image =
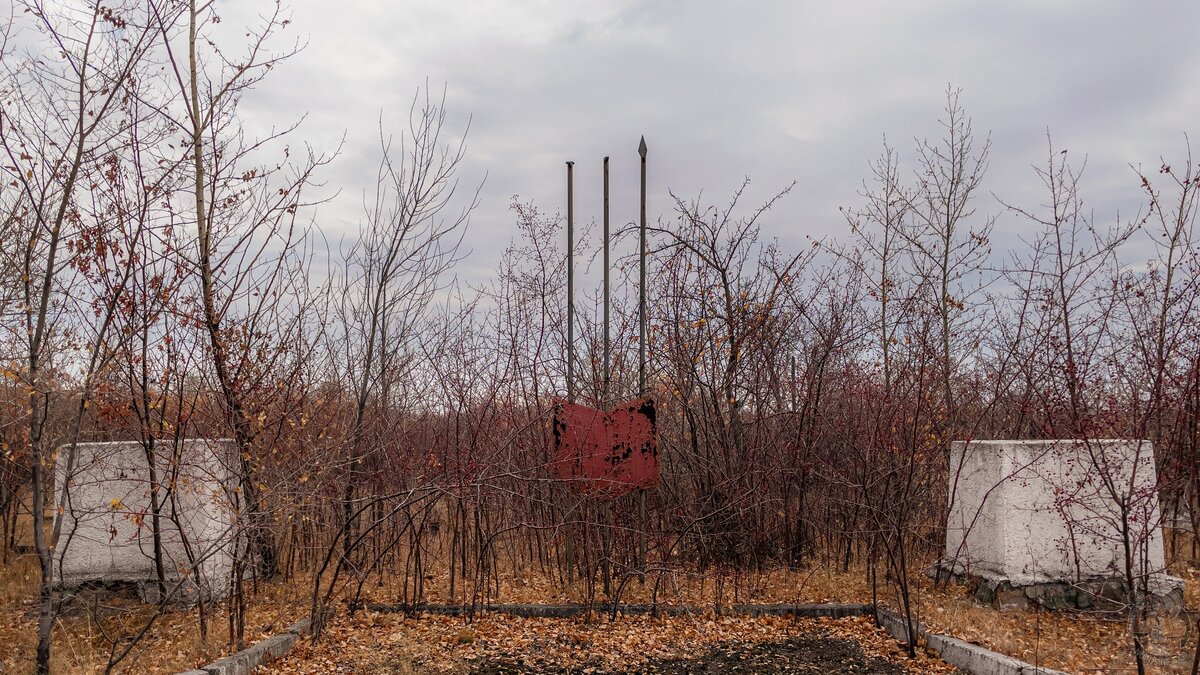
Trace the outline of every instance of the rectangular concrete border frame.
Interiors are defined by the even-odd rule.
[[[1036,666],[974,644],[948,636],[930,633],[921,624],[915,623],[915,630],[918,637],[925,637],[927,648],[936,652],[943,661],[973,675],[1068,675],[1062,671]],[[876,612],[877,622],[894,638],[903,643],[907,643],[908,634],[906,624],[902,617],[893,611],[881,608]],[[869,614],[871,606],[866,606]]]
[[[307,634],[309,629],[309,619],[305,618],[298,621],[285,632],[259,642],[239,652],[222,658],[196,669],[181,672],[176,675],[250,675],[259,666],[279,658],[287,653],[301,637]]]
[[[1061,671],[1035,666],[992,650],[951,637],[930,633],[918,623],[916,629],[919,637],[924,637],[928,648],[937,653],[943,661],[973,675],[1067,675]],[[899,615],[887,609],[876,609],[869,605],[841,604],[774,604],[770,605],[735,605],[719,610],[720,614],[751,616],[781,616],[842,618],[853,616],[875,616],[879,625],[898,641],[907,642],[906,624]],[[301,637],[308,633],[309,621],[303,618],[284,633],[271,637],[235,654],[220,659],[198,669],[181,672],[176,675],[250,675],[256,668],[287,653]],[[632,605],[529,605],[508,604],[479,608],[479,612],[499,613],[524,618],[573,618],[593,612],[612,612],[629,615],[659,613],[671,616],[700,614],[710,611],[711,607]],[[459,605],[417,605],[367,604],[366,610],[382,613],[423,613],[456,616],[463,616],[476,613],[476,608]]]

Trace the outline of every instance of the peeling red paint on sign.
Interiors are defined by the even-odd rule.
[[[653,399],[647,398],[622,405],[607,412],[586,406],[560,401],[555,404],[553,426],[556,455],[554,471],[559,478],[576,482],[581,492],[605,498],[619,497],[637,489],[655,486],[659,481],[656,435],[656,417]]]

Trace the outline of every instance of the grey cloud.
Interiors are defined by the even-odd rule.
[[[468,241],[474,256],[461,270],[465,276],[486,276],[515,232],[507,205],[515,194],[551,212],[564,209],[564,159],[576,160],[580,221],[599,217],[600,158],[613,155],[614,220],[625,223],[636,215],[636,142],[644,133],[651,148],[651,215],[671,216],[666,189],[723,202],[746,174],[755,179],[747,200],[764,199],[795,179],[798,187],[767,220],[766,234],[798,246],[804,234],[844,233],[838,205],[851,205],[885,134],[900,151],[911,154],[914,137],[935,137],[946,85],[960,86],[977,132],[995,141],[987,189],[1019,204],[1036,204],[1040,196],[1029,164],[1044,161],[1047,126],[1059,146],[1089,160],[1086,196],[1101,219],[1135,212],[1142,202],[1129,163],[1155,165],[1160,154],[1179,155],[1185,133],[1200,117],[1200,92],[1189,48],[1200,14],[1197,3],[1041,2],[980,3],[964,2],[851,3],[781,2],[409,2],[348,0],[334,4],[305,0],[294,5],[292,30],[309,36],[309,47],[246,99],[250,124],[309,112],[301,135],[319,147],[331,148],[346,134],[346,146],[326,178],[344,192],[320,217],[337,228],[352,227],[374,171],[380,110],[389,129],[400,130],[417,86],[447,87],[453,130],[472,118],[464,187],[489,175]],[[1000,249],[1014,241],[1022,224],[1002,219]],[[989,196],[978,204],[981,214],[1002,210]]]

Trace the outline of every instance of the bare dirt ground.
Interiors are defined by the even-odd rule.
[[[751,644],[734,642],[715,645],[699,657],[661,661],[652,659],[638,672],[679,674],[760,673],[827,673],[833,671],[848,673],[902,673],[905,669],[899,665],[877,657],[867,657],[853,640],[835,639],[817,635],[793,638],[782,642]]]
[[[573,673],[590,670],[595,673],[639,673],[671,675],[784,673],[865,673],[898,674],[907,672],[902,665],[877,657],[868,657],[854,640],[830,638],[818,633],[779,642],[753,643],[733,641],[713,645],[701,654],[692,658],[653,659],[625,668],[610,669],[594,665],[567,667],[540,663],[523,656],[490,660],[471,670],[471,674],[492,675],[524,673]]]

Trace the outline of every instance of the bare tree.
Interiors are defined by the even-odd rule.
[[[296,219],[310,205],[302,196],[314,173],[329,158],[311,153],[292,164],[288,147],[282,149],[283,161],[265,165],[259,159],[296,127],[273,129],[261,138],[248,138],[238,123],[237,108],[241,94],[261,80],[275,66],[299,49],[298,45],[273,53],[268,44],[288,25],[279,3],[256,25],[247,28],[248,43],[240,55],[229,54],[205,34],[218,19],[211,4],[201,5],[191,0],[177,17],[160,13],[156,27],[166,63],[177,87],[160,109],[188,139],[187,157],[196,232],[195,247],[184,262],[197,279],[198,314],[193,321],[206,337],[210,360],[224,406],[226,422],[240,448],[243,499],[249,539],[258,573],[266,578],[278,573],[277,553],[258,478],[257,458],[266,450],[255,445],[266,422],[263,401],[252,402],[252,390],[268,363],[262,357],[283,353],[271,341],[278,336],[291,336],[301,329],[308,296],[303,265],[305,236]]]
[[[341,499],[341,556],[336,567],[354,566],[354,547],[362,543],[357,523],[364,506],[356,500],[356,488],[364,484],[363,462],[391,442],[386,434],[370,434],[404,412],[398,391],[414,370],[414,360],[419,357],[417,334],[425,325],[427,307],[445,285],[444,275],[456,262],[471,210],[478,204],[478,189],[455,211],[454,206],[458,184],[457,172],[465,153],[465,133],[454,140],[443,139],[446,116],[444,91],[440,100],[431,99],[427,86],[423,94],[418,92],[409,111],[408,130],[401,136],[399,154],[393,151],[391,138],[381,133],[382,149],[373,202],[368,207],[365,225],[347,254],[338,293],[338,309],[347,388],[352,394],[352,414],[345,443],[345,473]],[[324,564],[313,572],[313,621],[319,623],[324,614],[317,602],[326,568]],[[377,495],[366,495],[362,499],[373,501]]]
[[[426,87],[423,103],[418,92],[409,114],[409,132],[401,137],[400,159],[394,159],[390,139],[384,139],[374,202],[368,213],[367,224],[347,256],[341,311],[347,338],[347,368],[353,379],[354,411],[347,457],[347,477],[342,504],[347,546],[354,535],[353,502],[359,468],[368,449],[364,447],[365,418],[371,397],[382,396],[385,401],[391,378],[403,378],[410,372],[414,337],[436,292],[444,286],[443,275],[457,261],[469,214],[478,203],[478,191],[460,210],[447,216],[458,185],[455,174],[465,152],[465,133],[455,142],[446,143],[441,137],[446,115],[443,98],[433,102]],[[349,558],[349,547],[343,553]]]
[[[1049,142],[1047,166],[1035,169],[1049,195],[1045,210],[1034,212],[1009,205],[1010,209],[1042,227],[1028,258],[1007,273],[1020,295],[1030,295],[1034,301],[1023,305],[1039,316],[1028,323],[1037,327],[1030,347],[1039,355],[1029,359],[1029,376],[1041,398],[1044,428],[1050,437],[1081,439],[1087,471],[1083,483],[1055,486],[1063,493],[1056,501],[1069,530],[1116,544],[1124,552],[1122,569],[1133,631],[1133,650],[1139,673],[1145,672],[1145,603],[1150,574],[1144,552],[1147,539],[1160,523],[1149,515],[1157,509],[1157,487],[1147,491],[1140,486],[1150,447],[1138,440],[1133,458],[1099,439],[1121,435],[1122,429],[1109,404],[1114,393],[1105,384],[1110,365],[1105,353],[1111,342],[1118,301],[1112,280],[1117,265],[1116,250],[1135,230],[1137,225],[1116,226],[1105,232],[1094,227],[1079,190],[1081,171],[1071,166],[1064,150],[1058,153]]]
[[[104,239],[111,224],[88,222],[81,191],[89,184],[100,185],[128,137],[120,132],[123,97],[130,93],[123,85],[139,65],[154,36],[149,23],[132,4],[112,7],[95,6],[85,13],[51,11],[40,2],[29,2],[23,6],[37,29],[60,57],[51,61],[32,56],[13,62],[6,60],[5,87],[11,94],[0,107],[0,145],[6,161],[4,182],[15,188],[16,202],[4,217],[5,227],[15,228],[20,244],[20,327],[25,337],[23,381],[29,391],[27,416],[34,541],[40,564],[38,673],[50,672],[51,632],[54,609],[53,535],[46,532],[44,510],[53,483],[49,475],[55,461],[47,423],[56,393],[50,375],[67,364],[53,360],[66,334],[63,322],[72,320],[64,301],[77,277],[69,273],[88,255],[68,245],[92,235]],[[116,299],[112,296],[95,335],[101,337],[111,318]],[[89,377],[103,356],[95,349],[85,365]],[[72,463],[78,421],[70,438],[71,451],[56,461]],[[87,386],[79,402],[80,411],[87,406]]]
[[[901,232],[912,231],[908,223],[909,205],[899,173],[898,155],[884,140],[884,152],[871,165],[872,183],[864,186],[860,194],[866,203],[859,209],[843,210],[852,231],[863,250],[864,258],[855,258],[871,266],[872,272],[863,276],[870,285],[869,295],[878,305],[876,335],[882,370],[884,388],[890,388],[892,376],[891,359],[892,348],[897,341],[897,325],[894,307],[896,303],[905,301],[904,290],[898,288],[898,279],[902,276],[898,261],[905,253],[905,241]]]
[[[961,89],[947,88],[945,116],[940,122],[945,132],[938,142],[920,141],[917,147],[919,158],[914,175],[915,185],[911,190],[898,193],[910,218],[910,227],[900,228],[913,269],[912,274],[925,287],[918,295],[937,316],[943,413],[943,435],[950,435],[957,420],[958,400],[953,389],[954,376],[965,353],[964,346],[974,342],[971,314],[983,284],[979,276],[980,267],[990,253],[989,238],[995,218],[986,218],[976,227],[971,227],[975,209],[972,203],[987,170],[990,138],[977,148],[971,119],[959,102]]]
[[[1149,204],[1144,230],[1150,239],[1154,254],[1147,262],[1144,274],[1128,270],[1117,279],[1125,329],[1131,352],[1138,358],[1119,358],[1116,362],[1123,380],[1128,383],[1136,437],[1153,440],[1169,511],[1177,515],[1190,510],[1194,532],[1200,517],[1200,474],[1197,470],[1195,437],[1187,412],[1188,364],[1197,362],[1195,354],[1188,347],[1196,338],[1196,313],[1200,300],[1200,282],[1196,274],[1200,259],[1196,246],[1195,227],[1200,206],[1200,173],[1188,142],[1181,167],[1161,159],[1157,179],[1140,170],[1136,170]],[[1161,180],[1166,182],[1166,191],[1155,185]]]

